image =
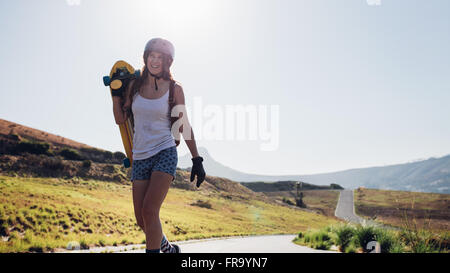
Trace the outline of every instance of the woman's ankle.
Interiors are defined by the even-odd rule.
[[[160,249],[159,248],[157,249],[146,249],[146,253],[160,253]]]

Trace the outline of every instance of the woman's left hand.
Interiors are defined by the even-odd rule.
[[[193,166],[191,170],[191,174],[190,181],[193,182],[195,178],[196,175],[197,177],[197,184],[196,182],[197,187],[200,187],[201,184],[204,180],[206,175],[202,164],[203,158],[199,156],[198,157],[192,158]]]

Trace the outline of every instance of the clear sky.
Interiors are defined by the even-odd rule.
[[[143,1],[79,0],[1,0],[0,5],[0,65],[0,118],[43,130],[110,151],[123,151],[120,136],[113,118],[111,97],[101,81],[116,60],[123,59],[141,68],[144,44],[152,37],[163,37],[173,42],[176,51],[172,71],[175,79],[183,85],[188,109],[193,106],[194,98],[201,98],[204,105],[279,105],[279,145],[275,151],[260,151],[261,140],[199,140],[197,145],[205,147],[216,160],[232,168],[249,173],[277,175],[288,174],[309,174],[407,162],[423,158],[450,154],[450,0],[382,0],[378,6],[368,5],[367,0],[272,0],[179,0]],[[179,155],[188,153],[184,140],[178,149]]]

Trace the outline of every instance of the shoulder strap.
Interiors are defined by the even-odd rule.
[[[173,99],[175,86],[175,81],[171,80],[170,82],[169,93],[169,104],[173,104],[174,102],[174,97]]]
[[[174,123],[178,118],[176,117],[171,117],[172,108],[175,106],[174,96],[175,82],[176,81],[172,80],[170,81],[169,94],[169,109],[168,116],[170,120],[171,126],[172,127]],[[177,147],[180,143],[180,140],[175,140],[175,141]],[[181,131],[182,133],[182,128]]]

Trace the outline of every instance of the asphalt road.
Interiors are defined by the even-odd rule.
[[[364,219],[356,215],[354,209],[354,202],[353,198],[354,198],[353,190],[341,190],[339,199],[335,212],[335,216],[337,217],[345,220],[352,223],[361,224],[363,223]]]
[[[322,253],[327,251],[317,250],[302,246],[296,245],[292,241],[297,235],[270,235],[266,236],[233,237],[230,238],[208,240],[200,241],[189,241],[177,243],[180,247],[183,253]]]
[[[193,240],[178,242],[175,243],[180,246],[182,253],[338,253],[335,251],[329,251],[317,250],[295,244],[291,241],[296,237],[296,233],[291,235],[274,235],[256,236],[236,237],[220,238],[200,240]],[[145,253],[145,245],[128,245],[130,246],[93,248],[88,250],[74,251],[69,252],[90,253],[108,252],[129,253]]]

